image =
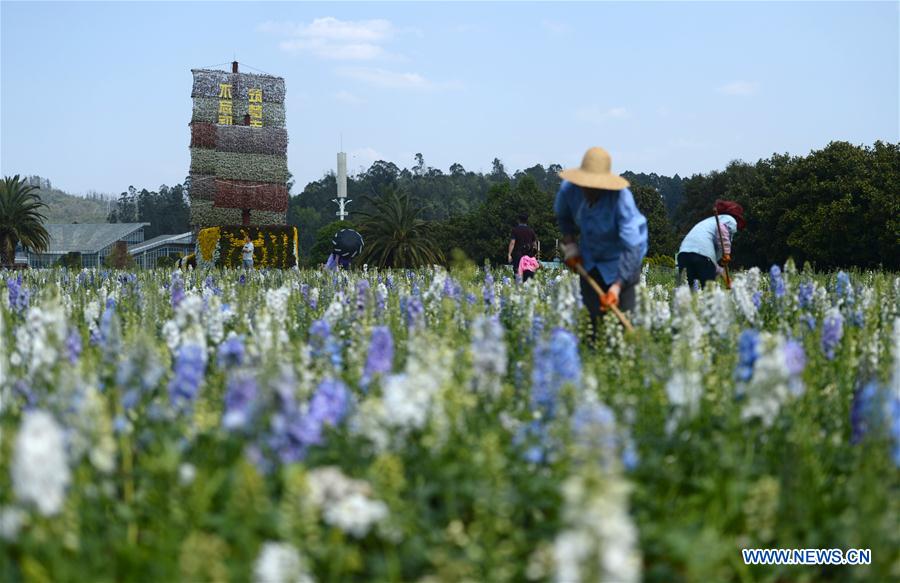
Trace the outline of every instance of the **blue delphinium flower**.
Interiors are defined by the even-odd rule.
[[[184,344],[177,350],[174,368],[174,375],[169,384],[168,389],[171,403],[178,409],[188,408],[195,400],[204,377],[206,362],[206,355],[202,346],[195,344]]]
[[[67,353],[69,361],[72,365],[76,363],[82,352],[82,343],[81,336],[77,328],[71,328],[66,338],[65,343]]]
[[[238,367],[244,364],[246,351],[244,344],[243,337],[232,333],[220,345],[217,352],[217,360],[219,368],[226,369],[224,368]]]
[[[302,297],[305,302],[309,300],[309,285],[305,283],[303,283],[300,287],[300,292]]]
[[[852,312],[850,316],[853,326],[858,327],[863,327],[865,323],[865,315],[862,309],[857,309]]]
[[[780,298],[784,296],[785,292],[785,286],[781,270],[777,264],[773,264],[770,269],[770,280],[771,288],[776,298]]]
[[[205,280],[204,286],[211,291],[214,295],[219,296],[223,293],[221,289],[216,285],[215,280],[212,275],[208,275]]]
[[[222,420],[223,427],[228,430],[241,430],[247,426],[252,417],[258,391],[256,381],[252,374],[246,371],[235,371],[228,378],[224,400],[225,409]]]
[[[752,378],[754,364],[759,355],[759,333],[753,329],[747,329],[742,332],[738,340],[738,354],[739,360],[735,375],[738,380],[746,382]]]
[[[814,285],[809,282],[799,284],[798,289],[798,304],[800,308],[807,308],[812,304],[814,292]]]
[[[35,393],[24,379],[18,379],[13,385],[13,391],[23,403],[23,408],[30,409],[37,406],[38,399]]]
[[[412,328],[424,324],[425,317],[423,303],[418,295],[410,295],[406,303],[405,312],[407,327]]]
[[[900,397],[893,395],[888,404],[888,431],[893,444],[892,453],[893,461],[896,467],[900,468]]]
[[[380,318],[383,313],[384,313],[386,305],[386,299],[385,295],[380,288],[376,288],[375,293],[375,314],[376,318]]]
[[[757,310],[760,308],[762,295],[760,291],[756,291],[753,295],[752,297],[752,301]]]
[[[289,390],[278,391],[280,406],[270,419],[272,433],[269,438],[269,445],[284,464],[303,460],[309,447],[321,444],[324,440],[323,431],[326,426],[337,426],[349,412],[350,394],[343,382],[331,379],[324,379],[318,386],[310,402],[306,414],[300,413]]]
[[[513,445],[520,448],[524,448],[523,456],[526,461],[533,464],[540,464],[546,462],[551,446],[551,441],[545,424],[538,420],[534,420],[526,424],[520,426],[513,437]]]
[[[533,409],[541,412],[544,417],[550,418],[554,416],[558,394],[563,385],[567,383],[579,384],[581,380],[581,366],[577,340],[571,332],[561,328],[557,328],[553,331],[549,340],[539,344],[535,351],[532,378],[532,385],[531,404]]]
[[[385,326],[376,326],[372,331],[367,358],[365,365],[361,384],[363,388],[367,388],[376,375],[381,375],[388,374],[392,370],[394,353],[394,345],[392,336],[389,328]]]
[[[483,295],[485,305],[489,306],[493,305],[495,296],[494,291],[494,279],[490,273],[486,273],[484,278]]]
[[[538,341],[541,337],[544,327],[544,321],[542,317],[538,315],[535,315],[532,321],[530,336],[530,340],[534,342]]]
[[[469,305],[473,305],[477,302],[477,298],[475,294],[470,292],[466,296],[466,300]]]
[[[822,348],[826,356],[830,360],[834,360],[836,349],[840,343],[843,335],[843,318],[839,311],[832,309],[824,319],[821,341]]]
[[[880,411],[882,406],[882,397],[878,383],[874,381],[870,381],[855,391],[850,410],[851,432],[851,444],[859,444],[881,421]]]
[[[789,378],[789,387],[791,391],[795,396],[799,396],[804,390],[804,386],[802,382],[802,374],[805,368],[806,362],[805,350],[801,344],[795,340],[789,338],[783,347],[785,363]]]
[[[325,319],[318,319],[313,322],[310,327],[310,341],[313,356],[319,358],[327,357],[330,363],[337,368],[341,367],[342,359],[341,348],[331,331],[331,327]]]
[[[239,278],[239,283],[240,285],[244,285],[246,283],[246,279],[245,274],[241,274]]]
[[[837,275],[835,287],[835,291],[839,298],[841,298],[851,303],[853,298],[852,295],[853,290],[849,275],[843,271],[840,271]]]

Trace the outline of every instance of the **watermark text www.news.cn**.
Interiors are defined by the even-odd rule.
[[[744,564],[753,565],[871,565],[871,549],[849,549],[845,551],[840,549],[742,549]]]

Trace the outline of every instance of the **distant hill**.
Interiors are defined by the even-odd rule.
[[[55,188],[47,189],[40,188],[36,192],[49,207],[41,211],[47,218],[47,223],[107,223],[107,201],[99,196],[86,197],[71,195]]]

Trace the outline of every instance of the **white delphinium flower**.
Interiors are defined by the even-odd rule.
[[[254,565],[253,578],[254,583],[312,583],[314,580],[308,571],[305,562],[296,548],[289,543],[271,542],[265,542]]]
[[[64,435],[62,429],[48,413],[38,410],[25,412],[15,442],[11,471],[14,491],[17,499],[24,504],[34,504],[42,515],[49,516],[56,514],[61,510],[65,500],[65,491],[70,481],[70,470],[67,464]]]
[[[0,538],[9,542],[14,542],[17,538],[22,526],[26,524],[28,516],[23,510],[14,506],[7,506],[0,509]]]
[[[100,314],[100,304],[95,300],[86,303],[83,309],[83,317],[85,322],[87,322],[89,330],[92,334],[92,335],[97,333],[99,329],[98,325],[98,321]]]
[[[21,359],[21,363],[25,365],[28,377],[33,378],[38,375],[49,376],[61,356],[58,348],[65,338],[66,334],[66,320],[60,304],[55,300],[51,300],[42,307],[33,306],[28,309],[24,324],[15,329],[15,348]]]
[[[721,338],[726,338],[733,321],[732,303],[726,292],[721,288],[715,286],[711,291],[704,293],[700,299],[700,309],[703,320],[709,329],[715,334]]]
[[[890,385],[890,391],[895,398],[900,399],[900,317],[895,317],[893,324],[892,353],[893,353],[893,372],[889,381]]]
[[[326,309],[323,318],[328,323],[330,327],[334,328],[337,324],[343,320],[344,314],[344,296],[342,292],[338,292],[334,294],[331,302]]]
[[[757,309],[753,299],[755,290],[748,272],[736,274],[732,281],[732,286],[731,295],[738,312],[750,323],[755,323],[757,318]]]
[[[685,370],[680,368],[675,370],[669,379],[666,384],[666,392],[670,405],[674,406],[681,412],[686,412],[689,416],[697,413],[703,394],[702,374],[696,370]]]
[[[206,312],[204,317],[206,334],[208,338],[213,345],[217,345],[221,343],[224,338],[224,327],[225,317],[219,297],[207,288],[206,299]]]
[[[742,419],[759,418],[765,427],[770,427],[784,404],[801,394],[804,390],[801,375],[805,362],[802,347],[794,341],[786,341],[782,335],[763,332],[759,334],[758,347],[758,356],[753,364],[752,375],[749,381],[741,385],[739,389],[743,396]]]
[[[205,349],[207,345],[205,328],[202,321],[203,313],[203,298],[194,291],[186,291],[185,296],[176,308],[174,317],[163,325],[163,335],[169,348],[174,354],[182,344],[197,344]]]
[[[324,508],[323,517],[326,523],[358,538],[362,538],[368,533],[372,526],[387,518],[388,514],[387,506],[379,500],[372,500],[358,493],[354,493],[340,499],[335,503]]]
[[[507,352],[504,337],[503,328],[498,319],[480,316],[473,322],[471,348],[474,373],[472,377],[472,382],[475,389],[479,391],[483,391],[494,397],[498,396],[501,388],[501,381],[506,372],[507,366]]]
[[[288,285],[275,289],[270,289],[265,292],[266,304],[275,320],[283,322],[287,317],[287,305],[290,294],[290,289]]]
[[[628,499],[631,486],[617,474],[609,474],[600,479],[587,479],[580,475],[570,476],[562,485],[564,501],[563,517],[567,527],[556,538],[553,549],[556,571],[554,579],[562,583],[591,580],[627,583],[639,581],[641,574],[641,557],[638,546],[637,530],[628,512]]]
[[[324,519],[326,523],[356,537],[364,537],[373,526],[388,518],[388,508],[382,501],[371,499],[371,487],[367,482],[346,477],[337,467],[327,466],[311,471],[308,476],[309,498],[312,504],[322,509]]]

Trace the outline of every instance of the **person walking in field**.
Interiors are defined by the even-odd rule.
[[[696,224],[683,239],[676,258],[679,274],[686,272],[689,285],[693,286],[696,281],[701,289],[706,283],[715,279],[722,269],[731,262],[732,240],[737,231],[745,228],[744,212],[741,205],[733,201],[717,200],[714,206],[714,214]]]
[[[534,256],[536,243],[537,239],[534,230],[527,224],[529,216],[523,212],[518,215],[518,225],[512,229],[511,237],[508,248],[508,261],[512,266],[514,274],[519,272],[519,263],[523,256]]]
[[[611,158],[606,150],[596,147],[587,151],[579,168],[567,169],[559,173],[563,181],[556,196],[554,208],[562,236],[565,264],[574,270],[579,263],[606,293],[599,297],[585,278],[581,278],[582,299],[591,316],[594,325],[601,312],[618,305],[622,310],[632,310],[635,304],[635,285],[639,281],[642,261],[648,250],[647,220],[637,207],[629,187],[629,181],[611,172]]]
[[[517,274],[522,282],[526,282],[535,275],[536,271],[541,268],[540,262],[536,258],[529,255],[523,255],[518,262],[518,269]]]
[[[249,236],[250,235],[245,235],[244,244],[242,248],[242,264],[244,269],[253,269],[254,257],[254,246]]]

